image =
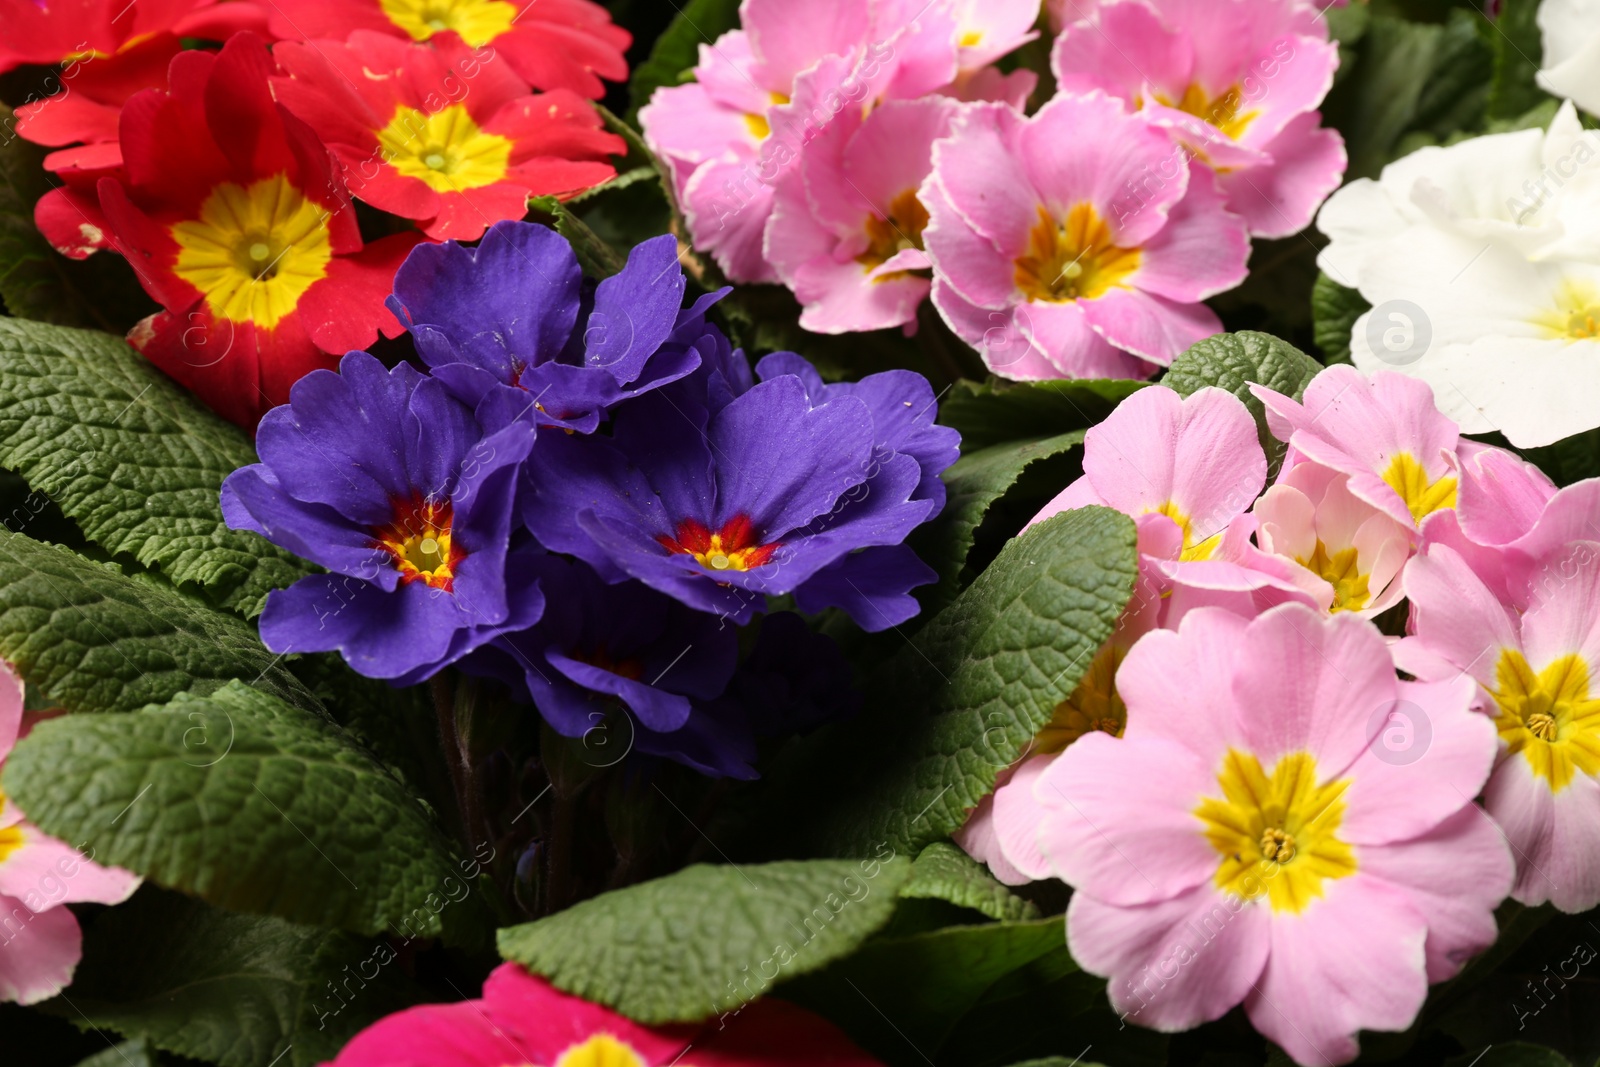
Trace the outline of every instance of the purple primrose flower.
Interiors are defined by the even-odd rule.
[[[261,462],[236,470],[222,486],[222,509],[230,528],[254,530],[284,549],[330,570],[269,594],[260,623],[261,640],[275,653],[337,651],[361,674],[408,684],[422,680],[503,632],[524,629],[537,621],[545,605],[531,563],[538,555],[534,546],[511,549],[518,473],[535,440],[525,425],[487,436],[473,411],[443,386],[404,364],[390,371],[369,354],[354,352],[342,359],[339,372],[316,370],[293,385],[289,402],[264,416],[256,440]]]

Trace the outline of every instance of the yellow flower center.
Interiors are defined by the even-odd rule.
[[[1600,699],[1590,698],[1590,673],[1587,663],[1575,653],[1561,656],[1536,674],[1520,651],[1504,648],[1496,667],[1496,684],[1491,693],[1497,705],[1496,726],[1511,755],[1522,754],[1534,774],[1545,779],[1554,793],[1566,787],[1578,771],[1590,776],[1600,771]]]
[[[1260,112],[1253,110],[1241,113],[1243,94],[1237,85],[1229,87],[1213,97],[1199,84],[1189,84],[1180,100],[1175,101],[1156,93],[1156,99],[1163,105],[1177,109],[1206,121],[1231,139],[1238,140]]]
[[[917,198],[915,189],[905,189],[890,202],[887,218],[871,213],[864,224],[869,241],[868,249],[855,259],[868,272],[876,269],[899,252],[909,249],[923,250],[922,234],[929,220],[929,214]],[[908,275],[911,271],[895,271],[877,278],[874,282],[882,282]]]
[[[1368,575],[1360,573],[1357,548],[1351,547],[1330,554],[1322,541],[1318,540],[1310,560],[1296,557],[1299,564],[1325,580],[1333,587],[1334,597],[1330,608],[1331,612],[1362,610],[1370,599]]]
[[[421,581],[433,587],[453,592],[454,571],[467,556],[459,544],[452,545],[453,505],[448,501],[432,501],[413,499],[393,501],[394,517],[389,525],[373,529],[373,545],[388,553],[393,564],[400,573],[402,583]]]
[[[431,114],[403,106],[398,106],[392,120],[377,134],[384,157],[401,175],[419,179],[436,192],[452,192],[481,187],[503,180],[509,167],[513,141],[502,136],[483,132],[462,104],[455,104]]]
[[[967,30],[961,34],[958,40],[958,46],[966,48],[974,47],[982,42],[984,34],[981,30]]]
[[[1457,499],[1457,479],[1453,476],[1443,476],[1430,483],[1422,465],[1408,453],[1401,452],[1395,455],[1381,479],[1400,496],[1415,520],[1419,522],[1434,511],[1455,507]]]
[[[1600,336],[1600,306],[1589,306],[1582,309],[1572,312],[1568,320],[1566,334],[1573,339],[1594,339]]]
[[[553,1067],[646,1067],[645,1062],[636,1050],[608,1034],[601,1033],[590,1037],[580,1045],[572,1046],[562,1053]]]
[[[1221,858],[1213,883],[1222,890],[1248,901],[1265,895],[1274,911],[1300,912],[1323,894],[1323,881],[1349,876],[1358,868],[1353,852],[1337,835],[1346,805],[1342,797],[1350,782],[1345,778],[1318,785],[1315,759],[1305,752],[1283,756],[1269,775],[1254,755],[1229,749],[1217,778],[1222,797],[1206,797],[1194,811],[1204,825],[1204,833]]]
[[[469,47],[480,48],[510,29],[518,13],[517,7],[505,0],[379,0],[379,4],[392,23],[407,32],[416,41],[426,41],[439,31],[454,30]]]
[[[771,134],[770,123],[763,113],[745,113],[744,120],[753,137],[759,142],[764,140]],[[789,97],[781,93],[769,92],[770,103],[774,106],[781,106],[789,102]]]
[[[1103,732],[1120,738],[1126,725],[1126,708],[1114,685],[1116,672],[1127,650],[1109,641],[1098,651],[1073,693],[1056,707],[1051,720],[1037,735],[1034,752],[1044,754],[1059,752],[1087,733]]]
[[[216,186],[201,206],[199,219],[181,221],[170,230],[180,249],[174,272],[204,294],[208,306],[215,315],[236,322],[253,321],[258,327],[270,329],[295,309],[303,293],[324,276],[332,255],[325,207],[306,198],[283,174],[255,181],[247,188],[227,181]]]
[[[1127,280],[1139,267],[1141,252],[1115,245],[1109,227],[1090,204],[1074,204],[1064,221],[1058,222],[1041,206],[1038,210],[1038,221],[1030,232],[1028,253],[1014,261],[1014,283],[1030,300],[1056,302],[1098,298],[1113,287],[1126,287]]]
[[[21,847],[24,843],[24,835],[21,826],[12,826],[0,830],[0,863],[4,862],[9,855]],[[7,802],[4,792],[0,792],[0,812],[4,812]]]
[[[1220,543],[1223,535],[1221,531],[1196,543],[1192,531],[1191,518],[1178,507],[1173,501],[1169,500],[1153,511],[1168,517],[1176,523],[1182,532],[1183,544],[1179,559],[1186,562],[1209,559],[1212,553]]]

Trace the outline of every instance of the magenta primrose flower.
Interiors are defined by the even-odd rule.
[[[1191,344],[1220,330],[1220,321],[1200,300],[1238,284],[1245,277],[1249,246],[1244,221],[1227,210],[1210,170],[1187,163],[1166,133],[1109,95],[1098,93],[1057,97],[1029,118],[1001,104],[972,104],[956,120],[951,135],[934,145],[932,172],[918,194],[930,217],[922,238],[934,267],[933,303],[950,327],[981,353],[991,369],[1009,378],[1146,377]]]
[[[1381,633],[1362,619],[1289,603],[1249,620],[1215,608],[1190,612],[1175,631],[1150,632],[1129,652],[1116,677],[1128,718],[1122,738],[1092,732],[1071,745],[1035,782],[1033,794],[1048,810],[1037,840],[1055,874],[1075,887],[1066,922],[1071,954],[1087,971],[1107,977],[1112,1006],[1141,1025],[1177,1032],[1219,1017],[1241,1002],[1254,1027],[1304,1065],[1342,1063],[1357,1056],[1359,1030],[1403,1030],[1412,1023],[1431,983],[1448,978],[1497,936],[1493,911],[1512,883],[1513,861],[1501,833],[1471,801],[1486,780],[1496,750],[1492,723],[1472,711],[1471,679],[1429,683],[1399,681]],[[1400,755],[1377,738],[1396,711],[1428,730],[1428,742]]]

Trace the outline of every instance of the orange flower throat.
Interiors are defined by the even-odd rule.
[[[678,524],[675,537],[663,534],[655,539],[671,553],[691,555],[707,569],[713,571],[745,571],[768,562],[782,542],[761,545],[749,517],[741,514],[731,519],[715,532],[694,519],[684,519]]]
[[[452,540],[453,509],[450,501],[430,501],[414,496],[409,500],[394,500],[394,519],[386,526],[373,528],[374,546],[387,552],[401,575],[401,584],[421,580],[432,587],[451,593],[456,569],[468,553]]]

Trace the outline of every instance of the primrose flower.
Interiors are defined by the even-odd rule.
[[[505,962],[490,973],[479,999],[414,1007],[383,1018],[356,1035],[327,1067],[501,1067],[508,1062],[557,1067],[782,1067],[793,1064],[826,1064],[835,1067],[881,1067],[880,1062],[859,1051],[829,1021],[785,1001],[759,1000],[726,1017],[706,1024],[646,1027],[604,1007],[562,992],[515,964]]]
[[[451,396],[441,382],[423,377],[406,363],[388,371],[372,356],[356,351],[344,357],[339,372],[317,371],[294,385],[290,403],[272,410],[261,422],[255,443],[262,462],[240,468],[223,483],[222,508],[230,528],[251,530],[327,570],[270,593],[259,624],[264,645],[279,653],[337,650],[356,671],[371,677],[417,682],[501,634],[528,628],[544,609],[526,547],[510,547],[517,476],[535,437],[524,423],[487,435],[469,408]]]
[[[742,26],[701,47],[692,83],[658,89],[639,115],[645,140],[668,166],[696,248],[709,252],[730,280],[776,283],[783,280],[764,247],[776,187],[788,181],[796,162],[811,154],[813,140],[841,121],[854,129],[873,108],[885,101],[914,99],[938,91],[963,99],[1006,99],[1021,105],[1036,79],[1026,70],[1003,76],[983,64],[1027,41],[1039,5],[1021,0],[869,0],[830,0],[798,6],[785,0],[748,0],[740,8]],[[881,218],[893,209],[887,203],[877,206]]]
[[[346,193],[326,149],[307,128],[273,101],[267,79],[272,63],[263,43],[251,34],[238,34],[218,54],[185,50],[172,61],[170,91],[148,90],[131,98],[120,119],[125,179],[101,178],[98,195],[117,249],[132,263],[142,285],[165,309],[134,326],[128,342],[229,421],[252,427],[266,409],[286,399],[291,385],[310,370],[334,366],[336,356],[400,331],[382,303],[394,270],[421,235],[395,235],[364,245]]]
[[[1277,439],[1289,443],[1293,458],[1305,458],[1347,476],[1348,492],[1411,528],[1434,512],[1456,506],[1459,481],[1456,454],[1460,434],[1455,423],[1436,408],[1433,392],[1424,381],[1381,370],[1369,377],[1345,364],[1321,370],[1305,388],[1302,402],[1256,384],[1250,391],[1265,404],[1269,428]]]
[[[933,96],[917,100],[886,102],[861,121],[844,114],[821,134],[778,188],[767,232],[768,259],[803,305],[799,325],[814,332],[836,333],[915,324],[918,307],[931,289],[931,262],[923,249],[922,232],[929,218],[916,193],[931,168],[932,143],[946,134],[961,105],[948,97]]]
[[[538,423],[589,434],[610,406],[688,375],[722,336],[704,321],[705,311],[722,293],[701,298],[689,310],[680,307],[686,285],[673,236],[664,235],[636,245],[622,271],[592,287],[586,284],[571,245],[555,231],[532,223],[505,221],[494,224],[475,248],[452,243],[419,246],[398,270],[389,306],[410,331],[419,352],[438,378],[473,405],[491,390],[507,394],[506,403]]]
[[[1600,60],[1600,7],[1591,0],[1541,0],[1536,17],[1541,32],[1542,54],[1541,68],[1536,76],[1539,85],[1552,94],[1570,99],[1591,114],[1600,113],[1600,78],[1595,73]]]
[[[918,610],[907,589],[933,580],[934,574],[901,544],[912,529],[934,513],[944,498],[929,483],[954,457],[954,448],[938,448],[935,462],[920,458],[943,431],[932,431],[933,391],[918,374],[875,375],[852,387],[819,387],[819,379],[780,372],[734,396],[714,365],[689,378],[631,401],[614,411],[611,436],[548,435],[531,458],[523,519],[542,545],[589,561],[609,582],[632,576],[694,607],[745,623],[767,596],[793,592],[803,611],[834,605],[844,608],[865,629],[877,631],[902,622]]]
[[[559,734],[579,739],[610,726],[608,716],[622,708],[630,722],[614,733],[641,753],[667,755],[709,774],[753,777],[754,742],[748,731],[724,730],[706,705],[724,693],[735,670],[739,635],[715,616],[697,612],[637,582],[605,583],[586,564],[545,555],[530,564],[546,603],[546,611],[533,628],[504,636],[483,651],[499,659],[497,673],[527,688],[543,719]]]
[[[354,31],[367,30],[418,43],[442,44],[453,39],[473,50],[492,49],[527,84],[538,90],[563,89],[592,100],[605,95],[604,79],[621,82],[629,75],[624,54],[633,40],[627,30],[613,24],[605,8],[589,0],[542,0],[534,4],[514,4],[506,0],[241,0],[255,5],[267,14],[272,35],[283,40],[348,40]]]
[[[1258,523],[1257,538],[1261,551],[1295,561],[1299,584],[1331,611],[1348,611],[1371,619],[1399,601],[1403,595],[1399,575],[1412,550],[1413,529],[1348,491],[1348,476],[1309,461],[1290,467],[1278,482],[1267,490],[1253,508]]]
[[[1215,170],[1229,209],[1245,218],[1252,235],[1283,238],[1306,227],[1322,200],[1339,185],[1347,160],[1338,132],[1321,126],[1317,108],[1331,87],[1339,56],[1323,21],[1301,0],[1125,0],[1097,5],[1094,19],[1066,25],[1052,48],[1051,65],[1061,92],[1080,93],[1098,89],[1115,95],[1171,134],[1188,154]],[[1174,177],[1171,167],[1128,174],[1129,187],[1141,198],[1159,199],[1158,189]]]
[[[1243,221],[1225,209],[1211,172],[1187,164],[1165,132],[1098,91],[1085,96],[1059,96],[1028,118],[1003,105],[972,105],[957,119],[951,135],[934,145],[932,173],[917,194],[930,217],[922,238],[934,267],[933,303],[953,331],[980,350],[992,370],[1011,378],[1144,377],[1195,342],[1220,330],[1220,322],[1200,301],[1238,283],[1245,276],[1249,245]],[[1168,177],[1146,197],[1129,194],[1133,182],[1163,167]]]
[[[63,905],[78,902],[117,904],[131,896],[142,880],[125,869],[100,867],[70,845],[41,833],[5,794],[0,792],[0,914],[4,914],[4,940],[0,942],[0,1002],[36,1003],[53,997],[69,985],[81,954],[81,932],[73,912]],[[25,720],[23,683],[9,664],[0,661],[0,767],[31,724]]]
[[[1595,683],[1600,664],[1600,544],[1590,534],[1546,556],[1521,612],[1487,584],[1455,549],[1445,543],[1427,543],[1406,571],[1406,592],[1412,603],[1414,636],[1408,639],[1417,671],[1444,676],[1466,673],[1479,683],[1500,739],[1500,757],[1484,793],[1485,807],[1503,829],[1518,859],[1518,876],[1512,896],[1529,905],[1548,901],[1564,912],[1582,912],[1600,903],[1600,690]]]
[[[1488,242],[1503,242],[1535,260],[1600,256],[1600,177],[1587,164],[1600,154],[1600,134],[1585,130],[1569,102],[1558,110],[1547,131],[1536,128],[1470,138],[1452,145],[1423,147],[1385,166],[1378,179],[1358,178],[1333,193],[1317,215],[1317,228],[1331,240],[1318,254],[1318,266],[1341,284],[1368,292],[1369,268],[1409,247],[1413,229],[1445,231],[1475,242],[1474,252]],[[1373,289],[1368,297],[1378,304],[1394,295]]]
[[[365,29],[352,34],[349,42],[280,43],[273,54],[288,76],[272,78],[274,96],[315,131],[337,156],[353,195],[389,213],[416,220],[429,238],[474,240],[493,222],[524,217],[529,196],[573,194],[611,178],[615,171],[605,158],[626,153],[622,138],[602,130],[599,117],[586,100],[566,88],[529,96],[524,82],[491,49],[471,50],[451,34],[428,46],[405,42]]]
[[[1091,732],[1067,748],[1034,783],[1033,794],[1049,811],[1036,838],[1054,873],[1075,887],[1066,922],[1070,950],[1086,971],[1108,977],[1110,1002],[1129,1019],[1167,1032],[1219,1018],[1240,1003],[1256,1029],[1306,1066],[1353,1060],[1359,1030],[1403,1030],[1416,1018],[1430,983],[1448,978],[1497,936],[1493,911],[1513,881],[1512,858],[1497,828],[1472,802],[1494,761],[1495,735],[1489,720],[1473,712],[1471,680],[1435,683],[1399,682],[1382,635],[1366,620],[1288,603],[1251,620],[1217,609],[1191,611],[1174,631],[1150,632],[1130,650],[1116,677],[1128,714],[1122,738]],[[1397,756],[1378,736],[1394,714],[1428,726],[1430,740]]]
[[[1093,504],[1109,506],[1134,518],[1141,528],[1151,524],[1174,526],[1181,536],[1180,561],[1209,560],[1231,522],[1249,509],[1265,483],[1267,465],[1250,412],[1238,398],[1219,388],[1205,388],[1186,398],[1163,386],[1141,389],[1122,401],[1110,416],[1085,434],[1083,473],[1029,522],[1035,524],[1063,511]]]

